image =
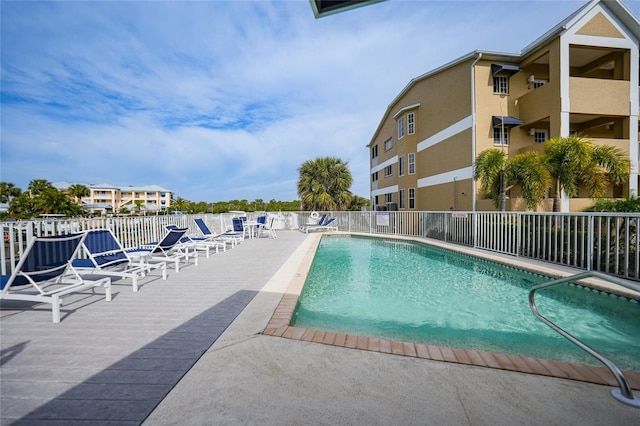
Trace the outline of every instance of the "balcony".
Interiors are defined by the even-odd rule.
[[[518,99],[519,113],[518,118],[526,124],[542,120],[551,115],[550,106],[556,104],[553,100],[554,96],[559,97],[555,88],[557,85],[552,83],[548,83],[538,88],[531,90]]]
[[[606,145],[613,146],[619,149],[627,155],[629,155],[630,150],[629,147],[629,139],[615,139],[593,138],[589,138],[593,145],[600,146]],[[518,154],[534,151],[542,154],[544,150],[545,143],[538,143],[534,144],[528,145],[518,150]]]
[[[630,115],[630,81],[570,77],[570,109],[572,113],[625,116]]]

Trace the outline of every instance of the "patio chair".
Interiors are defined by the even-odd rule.
[[[175,266],[175,271],[179,273],[180,263],[183,259],[187,265],[192,257],[196,266],[198,265],[198,252],[194,250],[190,251],[188,247],[181,246],[180,241],[185,235],[188,228],[177,228],[169,230],[162,240],[158,242],[149,243],[144,245],[140,248],[129,251],[129,255],[135,258],[144,256],[146,261],[157,261],[174,262]]]
[[[60,323],[60,308],[62,304],[61,297],[70,294],[101,286],[105,288],[105,297],[107,301],[111,301],[111,280],[107,277],[96,280],[87,280],[70,267],[70,261],[76,254],[85,235],[80,233],[69,235],[46,237],[36,237],[30,242],[11,275],[2,275],[0,279],[0,300],[14,300],[38,302],[51,304],[53,323]]]
[[[301,231],[306,233],[318,231],[332,230],[337,231],[338,229],[337,225],[332,225],[335,220],[335,218],[330,218],[323,223],[325,224],[317,225],[308,225],[301,227]]]
[[[218,240],[227,243],[231,244],[232,247],[235,247],[238,243],[242,241],[242,235],[232,231],[221,234],[216,234],[212,233],[202,218],[196,218],[195,222],[203,236],[208,239],[214,241]]]
[[[232,221],[233,228],[232,229],[234,235],[241,235],[242,240],[243,240],[247,237],[245,236],[250,236],[250,229],[245,225],[246,223],[246,216],[243,221],[243,218],[233,218]]]
[[[309,226],[318,226],[323,225],[323,224],[325,220],[329,220],[327,213],[320,215],[316,222],[314,216],[309,216],[309,221],[305,224],[304,224],[299,227],[300,231],[305,232],[305,228]]]
[[[192,237],[186,234],[180,241],[180,245],[186,248],[191,248],[197,251],[201,251],[205,252],[206,258],[210,257],[211,250],[215,249],[215,253],[219,253],[219,248],[226,252],[226,243],[222,241],[210,240],[206,238],[202,237]],[[175,229],[179,228],[175,225],[167,225],[164,227],[168,230]]]
[[[275,220],[275,218],[270,218],[270,219],[265,216],[265,223],[261,223],[259,226],[258,231],[258,237],[265,235],[271,238],[277,238],[276,232],[273,226],[273,224]]]
[[[117,239],[110,229],[96,229],[87,231],[82,244],[87,257],[73,260],[72,267],[79,272],[85,272],[97,275],[103,275],[122,278],[131,278],[132,282],[133,292],[138,292],[138,278],[143,277],[154,269],[160,269],[162,273],[162,279],[167,280],[166,261],[149,262],[142,256],[132,257]]]

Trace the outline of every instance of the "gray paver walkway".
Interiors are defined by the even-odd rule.
[[[113,302],[106,302],[102,294],[83,294],[66,298],[60,324],[52,324],[49,306],[3,300],[0,321],[1,350],[0,355],[0,415],[2,424],[98,424],[140,424],[246,306],[306,236],[296,232],[282,232],[278,239],[247,240],[237,248],[213,255],[208,259],[200,257],[198,266],[188,265],[177,274],[170,267],[168,280],[164,282],[158,274],[144,278],[139,293],[133,293],[130,282],[119,280],[113,283]]]

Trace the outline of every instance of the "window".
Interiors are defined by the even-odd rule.
[[[415,188],[409,188],[409,209],[415,209]]]
[[[399,190],[399,207],[400,209],[404,209],[405,207],[405,191],[406,190],[403,189]]]
[[[399,156],[398,161],[398,175],[400,176],[404,176],[405,172],[405,160],[404,156]]]
[[[413,113],[409,113],[407,116],[407,123],[408,129],[407,133],[410,135],[414,134],[415,132],[415,114]]]
[[[374,182],[378,181],[378,172],[374,172],[372,175],[372,182]]]
[[[397,123],[398,125],[398,139],[401,139],[405,134],[405,119],[406,118],[402,117],[400,118],[399,118]]]
[[[389,165],[385,167],[385,177],[391,176],[392,174],[392,165]]]
[[[505,127],[504,129],[501,127],[495,127],[494,130],[494,145],[502,145],[507,146],[509,145],[509,141],[508,137],[509,133],[509,129]],[[501,131],[504,130],[504,132]]]
[[[415,153],[409,153],[408,156],[408,172],[410,175],[415,174]]]
[[[379,197],[376,195],[374,199],[374,205],[379,205]]]
[[[371,146],[372,159],[373,159],[377,158],[378,154],[378,146],[377,144],[372,147]]]
[[[387,151],[391,149],[393,145],[392,144],[392,138],[390,138],[384,142],[385,151]]]
[[[547,80],[534,80],[533,86],[535,90],[536,89],[544,85],[549,81]]]
[[[393,201],[393,193],[387,193],[389,194],[385,194],[385,202],[388,203],[392,203]]]
[[[547,136],[547,132],[545,131],[535,131],[534,134],[534,142],[536,143],[540,143],[544,142],[548,139]]]
[[[494,76],[493,79],[493,91],[494,93],[503,94],[508,94],[508,78],[505,76]]]

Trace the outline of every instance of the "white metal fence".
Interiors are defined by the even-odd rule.
[[[451,243],[569,266],[589,271],[593,270],[620,277],[640,281],[640,237],[638,233],[640,214],[584,213],[477,212],[329,212],[340,231],[425,237]],[[199,233],[193,218],[202,217],[213,232],[221,232],[231,227],[232,214],[208,215],[169,215],[165,216],[50,220],[38,220],[15,222],[2,222],[4,249],[0,255],[2,274],[10,274],[31,236],[42,236],[79,232],[89,229],[110,228],[125,247],[132,247],[158,240],[164,235],[164,225],[171,224],[188,228],[193,235]],[[296,229],[312,220],[310,211],[269,213],[276,229]]]

